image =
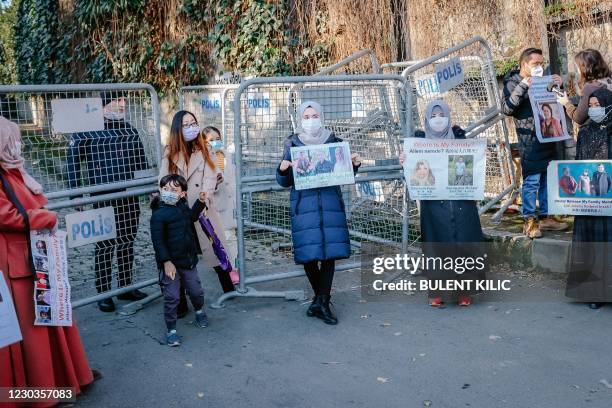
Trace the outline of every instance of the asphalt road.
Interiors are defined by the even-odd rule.
[[[527,273],[513,276],[515,294],[502,301],[490,296],[466,309],[452,306],[439,310],[427,306],[424,295],[407,296],[403,302],[365,302],[358,291],[358,272],[347,272],[337,278],[338,291],[332,296],[340,323],[334,327],[305,316],[307,302],[292,302],[276,299],[239,299],[228,302],[223,310],[209,310],[210,326],[203,330],[191,325],[192,313],[179,322],[178,329],[184,340],[180,348],[163,346],[164,330],[161,300],[155,301],[145,309],[129,317],[101,313],[91,305],[77,310],[76,316],[92,367],[102,371],[104,378],[76,403],[78,407],[420,407],[448,408],[469,407],[612,408],[612,306],[593,311],[581,304],[571,303],[562,296],[562,281]],[[203,276],[210,302],[218,290],[214,275],[208,273]],[[295,279],[270,286],[304,287],[304,280]]]

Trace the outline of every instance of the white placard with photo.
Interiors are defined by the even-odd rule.
[[[550,161],[547,172],[548,213],[559,215],[580,215],[603,216],[612,216],[612,160],[597,161],[593,160],[573,160],[569,161]]]
[[[557,102],[555,93],[547,90],[548,85],[553,81],[551,76],[546,76],[542,77],[531,77],[531,84],[528,93],[533,113],[536,136],[541,143],[556,142],[570,138],[567,127],[565,112],[563,106]]]
[[[487,143],[485,139],[443,139],[405,138],[404,143],[404,150],[406,158],[404,165],[404,172],[411,199],[420,200],[480,200],[484,199],[486,157],[486,149]]]
[[[338,185],[354,184],[355,182],[350,150],[348,143],[344,142],[295,147],[291,147],[291,157],[295,189],[300,190],[323,187]]]

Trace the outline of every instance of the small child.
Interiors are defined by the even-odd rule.
[[[208,326],[207,316],[204,310],[204,294],[197,270],[198,255],[197,238],[194,229],[194,224],[205,207],[206,192],[201,192],[199,198],[190,210],[186,200],[187,182],[184,177],[176,174],[170,174],[163,177],[159,182],[160,196],[155,198],[151,205],[153,212],[150,222],[151,228],[151,236],[158,265],[160,269],[159,279],[164,299],[164,316],[167,328],[167,333],[166,337],[167,345],[172,347],[180,345],[180,339],[176,330],[177,312],[180,296],[181,280],[196,312],[195,319],[195,325],[202,328]]]

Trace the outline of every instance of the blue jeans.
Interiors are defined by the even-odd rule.
[[[524,218],[532,217],[536,217],[536,199],[540,200],[539,201],[540,208],[539,213],[541,219],[547,216],[548,207],[547,196],[547,175],[546,171],[541,173],[533,174],[523,178],[522,193],[522,214]]]

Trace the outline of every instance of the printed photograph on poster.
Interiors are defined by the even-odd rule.
[[[52,322],[52,315],[51,308],[48,306],[37,306],[36,311],[36,321],[40,323],[41,324],[51,324]]]
[[[484,192],[486,157],[486,139],[469,139],[435,140],[420,138],[405,138],[404,143],[404,150],[406,157],[404,164],[404,172],[408,185],[411,198],[418,200],[483,200]]]
[[[473,155],[449,155],[448,159],[449,161],[449,166],[448,171],[449,179],[448,183],[452,186],[469,186],[473,185],[473,169],[474,159]]]
[[[57,231],[53,233],[45,231],[31,231],[32,253],[40,253],[41,248],[45,248],[47,256],[35,255],[34,260],[36,271],[35,289],[33,296],[35,311],[34,325],[63,326],[72,326],[72,308],[70,298],[70,286],[68,278],[66,231]]]
[[[49,275],[46,273],[40,272],[36,272],[36,288],[39,289],[50,289]]]
[[[300,190],[330,186],[337,185],[354,184],[355,182],[349,145],[345,142],[319,145],[294,147],[291,148],[291,157],[294,180],[296,190]]]
[[[48,257],[46,256],[34,255],[33,258],[35,269],[36,271],[47,272],[49,267],[48,264]]]
[[[2,348],[22,340],[22,337],[19,324],[14,306],[13,300],[4,277],[4,273],[0,270],[0,348]]]
[[[608,160],[602,161],[590,160],[586,161],[554,161],[550,163],[547,172],[549,213],[561,215],[585,215],[608,216],[612,215],[612,161]]]
[[[33,255],[36,256],[47,257],[47,255],[48,255],[45,241],[41,240],[37,240],[35,244],[35,250],[36,250]]]
[[[557,102],[555,93],[547,89],[549,84],[553,82],[551,75],[542,77],[531,77],[532,82],[528,92],[531,105],[534,115],[536,135],[538,139],[541,143],[562,141],[570,138],[567,127],[565,112],[563,106]]]

